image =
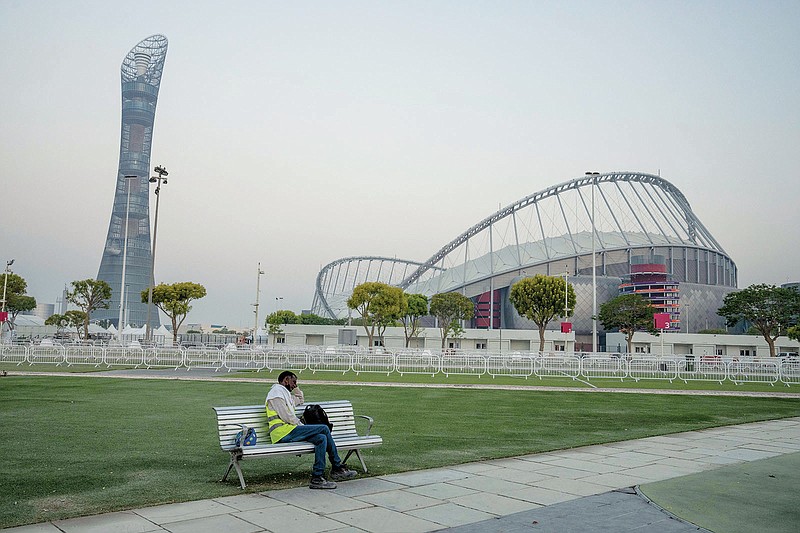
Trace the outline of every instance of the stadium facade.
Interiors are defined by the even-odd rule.
[[[119,164],[112,212],[97,279],[105,281],[112,287],[112,296],[108,309],[93,311],[93,319],[108,320],[118,327],[122,296],[125,301],[124,323],[140,326],[146,325],[147,305],[141,302],[140,293],[148,288],[151,277],[151,248],[149,202],[149,176],[151,148],[156,107],[168,43],[164,35],[153,35],[138,43],[125,57],[121,66],[122,116]],[[158,310],[154,306],[150,313],[152,328],[160,325]]]
[[[641,292],[673,316],[673,331],[696,332],[702,329],[726,327],[724,320],[716,314],[725,295],[737,287],[737,266],[694,213],[682,192],[660,176],[635,172],[615,172],[581,177],[541,190],[495,212],[462,233],[424,262],[369,256],[350,257],[331,262],[318,273],[312,311],[331,318],[348,317],[346,302],[355,286],[365,281],[380,281],[403,288],[408,293],[432,294],[455,291],[475,300],[477,313],[470,327],[522,329],[534,328],[532,323],[518,315],[509,300],[509,288],[520,279],[537,274],[566,277],[575,290],[577,301],[572,321],[577,337],[585,339],[592,331],[592,267],[594,251],[598,306],[623,292]],[[558,329],[558,321],[548,327]]]

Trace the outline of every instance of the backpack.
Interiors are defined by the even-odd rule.
[[[327,425],[330,430],[333,430],[333,424],[330,422],[327,414],[322,407],[316,404],[311,404],[306,407],[301,418],[304,424],[322,424]]]
[[[249,446],[255,446],[257,442],[257,436],[256,432],[254,428],[249,428],[242,443],[242,439],[243,431],[240,431],[235,435],[234,440],[236,447]]]

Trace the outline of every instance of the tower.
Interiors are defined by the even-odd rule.
[[[107,319],[120,328],[119,319],[123,302],[128,323],[142,326],[146,323],[147,305],[141,302],[140,292],[147,289],[150,281],[151,251],[149,204],[149,178],[151,146],[156,105],[168,43],[166,36],[156,34],[142,40],[125,57],[121,66],[122,109],[120,151],[115,193],[110,222],[97,279],[107,282],[113,290],[108,309],[97,310],[92,314],[93,319]],[[157,309],[151,311],[151,326],[155,328],[160,324]]]

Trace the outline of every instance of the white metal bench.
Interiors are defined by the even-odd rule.
[[[221,449],[230,453],[230,463],[221,481],[225,481],[232,468],[236,469],[242,489],[246,486],[240,464],[243,459],[287,455],[299,455],[314,453],[314,445],[308,442],[297,442],[272,444],[269,437],[265,405],[250,405],[252,406],[213,407],[216,414]],[[369,434],[374,422],[371,417],[354,414],[351,402],[346,400],[322,402],[310,402],[296,407],[296,413],[299,418],[302,414],[307,404],[316,403],[324,408],[333,426],[332,436],[339,452],[348,451],[342,462],[345,462],[354,452],[361,464],[364,473],[368,471],[360,451],[363,448],[374,447],[382,444],[382,437]],[[237,447],[234,441],[236,434],[241,430],[245,436],[249,427],[255,429],[257,437],[257,445]],[[365,418],[369,424],[364,436],[358,435],[354,418]]]

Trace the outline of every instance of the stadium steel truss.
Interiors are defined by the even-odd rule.
[[[671,281],[678,284],[674,316],[675,329],[686,331],[725,326],[724,322],[716,313],[725,295],[737,286],[736,265],[695,214],[681,191],[660,176],[634,172],[612,172],[573,179],[530,195],[501,209],[474,225],[421,263],[394,258],[362,256],[339,259],[325,266],[318,274],[312,312],[333,318],[345,318],[348,312],[346,301],[355,286],[365,281],[380,281],[403,288],[408,293],[432,294],[455,291],[472,298],[477,304],[478,314],[472,325],[476,327],[530,328],[532,324],[518,315],[508,300],[509,287],[521,278],[538,274],[566,276],[575,289],[577,301],[572,321],[577,334],[591,331],[592,299],[592,249],[595,253],[598,306],[619,294],[623,278],[630,277],[632,264],[663,265]]]
[[[142,326],[146,323],[147,306],[141,302],[140,293],[148,288],[151,264],[151,247],[149,205],[149,178],[151,147],[157,99],[168,45],[167,37],[161,35],[153,35],[138,43],[125,57],[121,66],[122,111],[120,153],[112,213],[97,279],[105,281],[112,287],[112,296],[108,309],[95,310],[91,318],[110,321],[118,326],[121,297],[125,293],[127,323]],[[151,316],[152,327],[157,327],[160,321],[154,307]],[[123,283],[123,256],[125,256],[125,278]]]

